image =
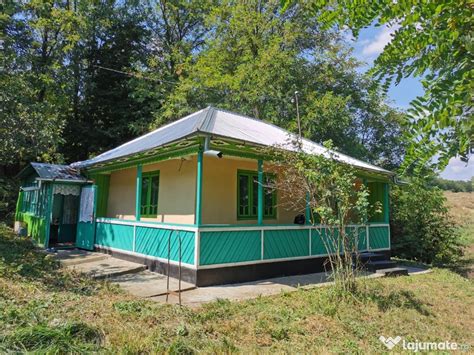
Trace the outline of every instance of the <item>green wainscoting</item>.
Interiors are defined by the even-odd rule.
[[[252,230],[250,231],[227,231],[205,232],[201,232],[200,237],[200,265],[206,265],[252,261],[261,259],[261,230]]]
[[[326,236],[326,230],[324,229],[312,229],[311,232],[311,255],[323,255],[327,254],[326,247],[323,238],[327,237]]]
[[[390,247],[389,232],[389,228],[385,226],[370,226],[369,229],[369,249],[373,250],[374,249],[387,249]]]
[[[189,231],[178,231],[174,230],[136,226],[136,233],[135,252],[146,255],[168,259],[168,242],[170,242],[170,259],[177,262],[179,261],[179,238],[181,238],[181,262],[189,264],[194,264],[195,232]]]
[[[367,242],[367,233],[365,225],[364,227],[359,227],[358,230],[358,250],[361,251],[365,251],[368,249]]]
[[[16,220],[20,221],[25,223],[27,231],[27,235],[33,239],[38,246],[46,246],[47,239],[46,237],[47,233],[47,229],[46,218],[42,217],[39,217],[29,213],[17,212]]]
[[[124,250],[125,251],[133,251],[133,243],[134,227],[130,225],[125,225],[96,222],[96,244],[101,246]]]
[[[309,256],[309,233],[308,229],[295,230],[285,229],[280,230],[266,230],[264,233],[264,259],[274,259]]]

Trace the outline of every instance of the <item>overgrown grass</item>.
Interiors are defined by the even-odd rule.
[[[302,352],[381,352],[387,350],[378,339],[379,335],[390,336],[400,335],[408,340],[433,341],[451,340],[460,343],[473,343],[474,317],[474,288],[471,281],[448,270],[435,269],[433,273],[414,277],[390,278],[368,280],[360,284],[357,294],[336,299],[331,287],[303,290],[241,302],[217,301],[196,309],[161,304],[135,298],[103,282],[97,282],[60,270],[55,262],[33,248],[29,242],[16,239],[8,228],[0,227],[0,351],[28,351],[48,353],[81,352],[166,352],[180,354],[199,352]]]

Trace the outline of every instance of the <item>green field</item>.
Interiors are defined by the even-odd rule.
[[[196,309],[160,304],[137,299],[104,282],[98,282],[60,270],[52,259],[34,249],[30,242],[14,237],[10,229],[4,226],[0,230],[0,352],[9,351],[75,352],[86,351],[115,352],[157,352],[168,351],[172,353],[209,352],[245,352],[268,351],[309,352],[333,351],[338,352],[379,352],[386,349],[378,339],[380,335],[393,337],[399,335],[408,340],[433,341],[447,340],[465,344],[473,343],[474,319],[474,291],[473,282],[449,270],[435,269],[433,273],[412,277],[374,279],[362,281],[358,295],[336,299],[331,288],[304,290],[237,303],[226,301],[218,301]]]

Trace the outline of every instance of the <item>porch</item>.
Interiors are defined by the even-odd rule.
[[[105,252],[125,259],[142,262],[151,269],[163,273],[167,272],[168,255],[172,266],[170,274],[176,277],[180,261],[183,269],[182,275],[184,280],[200,286],[224,283],[229,281],[238,282],[255,280],[261,278],[324,271],[324,263],[327,259],[328,254],[325,241],[327,226],[319,225],[255,225],[205,226],[170,224],[106,218],[97,218],[96,223],[95,248]],[[389,225],[384,223],[348,226],[354,234],[358,252],[377,251],[388,252],[390,248],[390,234]]]

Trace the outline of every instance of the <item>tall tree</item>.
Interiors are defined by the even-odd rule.
[[[61,140],[61,134],[64,123],[62,112],[67,111],[65,85],[57,84],[67,82],[67,73],[62,65],[64,58],[76,40],[76,27],[77,21],[67,1],[36,1],[26,3],[22,2],[7,2],[3,5],[1,18],[2,32],[2,68],[0,76],[0,93],[2,104],[0,112],[0,165],[16,165],[29,160],[57,160],[56,149]]]
[[[76,10],[86,20],[80,30],[80,38],[71,54],[69,66],[74,75],[74,84],[70,99],[72,110],[68,119],[64,135],[66,143],[60,148],[68,160],[84,159],[124,142],[134,136],[133,125],[135,121],[140,120],[141,103],[134,99],[133,90],[130,86],[131,78],[128,74],[140,59],[141,55],[145,53],[145,41],[147,34],[143,19],[143,9],[133,2],[125,4],[116,1],[93,3],[84,1],[78,3]]]
[[[159,125],[165,120],[172,120],[209,104],[237,111],[269,121],[296,132],[296,110],[292,100],[295,90],[299,91],[300,109],[304,136],[321,142],[331,138],[336,146],[343,151],[374,162],[380,162],[391,168],[399,164],[399,156],[403,156],[403,145],[399,137],[400,114],[388,108],[381,94],[368,92],[371,81],[358,74],[356,70],[358,65],[337,32],[321,29],[319,23],[311,16],[306,15],[311,11],[305,4],[296,6],[281,15],[278,1],[252,1],[244,4],[232,1],[224,1],[214,8],[208,21],[212,29],[208,35],[204,48],[183,66],[179,84],[158,112],[155,124]],[[382,132],[387,128],[391,129],[387,135]],[[385,124],[388,119],[392,120],[391,124]],[[379,155],[386,155],[381,161]],[[381,143],[387,147],[381,148]]]
[[[418,172],[431,163],[434,155],[439,154],[438,167],[445,167],[450,158],[456,155],[467,161],[474,148],[473,85],[474,79],[472,33],[474,19],[472,1],[467,0],[425,1],[399,1],[395,2],[390,0],[374,1],[329,0],[323,1],[312,1],[313,15],[328,27],[338,25],[343,28],[349,27],[356,36],[359,30],[372,24],[393,26],[397,28],[391,41],[376,60],[371,72],[377,80],[382,82],[386,90],[393,81],[397,84],[404,78],[414,75],[421,78],[426,94],[413,100],[409,112],[411,116],[407,122],[409,129],[407,133],[411,141],[404,167],[406,172],[415,168]],[[283,0],[284,7],[290,10],[292,6],[298,6],[294,0]]]

